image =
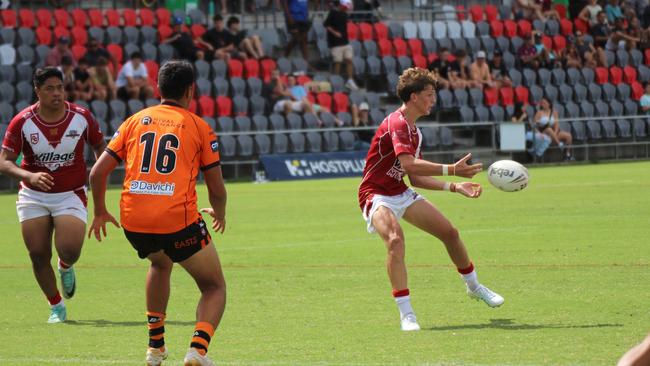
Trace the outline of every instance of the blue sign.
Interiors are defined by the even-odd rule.
[[[349,152],[313,153],[297,154],[276,154],[262,155],[260,159],[265,170],[267,179],[272,180],[320,179],[321,178],[344,177],[361,176],[365,165],[366,151],[352,151]]]

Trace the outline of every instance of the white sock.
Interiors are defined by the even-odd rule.
[[[475,270],[468,274],[461,274],[462,279],[464,280],[467,286],[470,291],[475,291],[480,285],[477,279],[477,275]]]
[[[414,312],[410,302],[410,297],[408,294],[407,296],[397,297],[395,297],[395,300],[398,306],[400,313],[400,319],[404,318],[406,314],[413,313],[414,315]]]
[[[65,304],[63,298],[62,298],[60,302],[56,304],[52,305],[50,303],[50,307],[52,308],[57,307],[65,307]]]

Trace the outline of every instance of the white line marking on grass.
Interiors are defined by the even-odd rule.
[[[597,186],[617,186],[622,184],[626,184],[633,185],[642,184],[642,181],[628,180],[621,180],[619,181],[607,181],[585,182],[562,183],[538,184],[534,184],[534,188],[555,188],[574,187]]]

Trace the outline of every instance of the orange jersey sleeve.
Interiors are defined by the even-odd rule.
[[[196,201],[196,180],[200,170],[205,170],[220,164],[217,137],[208,124],[198,116],[177,105],[163,104],[140,111],[127,119],[119,128],[106,149],[117,161],[125,161],[125,176],[120,204],[120,218],[122,226],[129,231],[147,233],[173,233],[183,229],[194,222],[199,216]]]

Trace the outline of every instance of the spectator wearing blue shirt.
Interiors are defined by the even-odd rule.
[[[640,105],[641,109],[644,114],[650,115],[650,83],[647,83],[645,87],[645,94],[641,97],[640,101]]]
[[[308,13],[308,0],[283,0],[282,2],[287,28],[288,31],[291,35],[291,39],[285,49],[285,57],[289,56],[296,45],[299,45],[304,59],[308,60],[307,38],[309,29],[311,28],[311,24]]]
[[[622,10],[619,5],[618,0],[609,0],[609,2],[605,7],[605,12],[607,16],[608,21],[612,24],[614,24],[617,19],[622,18],[623,18],[623,15]]]

